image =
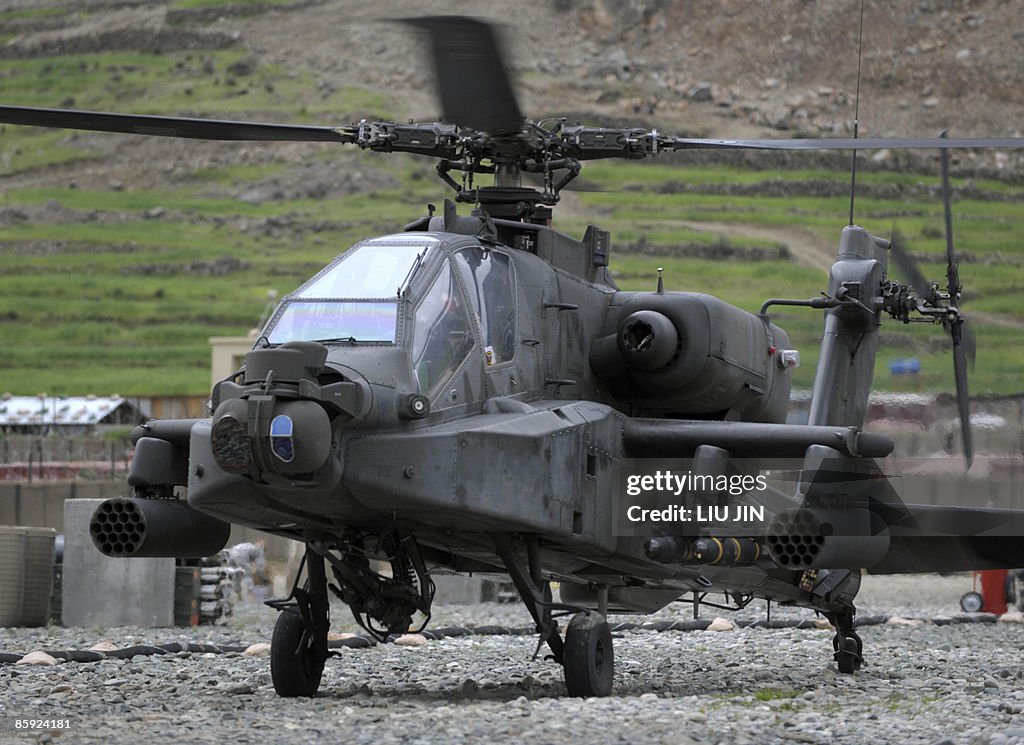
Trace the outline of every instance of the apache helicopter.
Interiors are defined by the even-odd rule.
[[[510,576],[555,662],[563,665],[569,695],[604,696],[612,691],[613,651],[607,613],[653,611],[692,593],[696,604],[712,591],[725,592],[738,609],[755,597],[816,610],[834,624],[833,654],[841,672],[853,673],[864,659],[853,606],[864,567],[879,574],[1024,565],[1018,514],[1008,510],[905,506],[877,461],[893,450],[891,438],[862,431],[882,318],[939,323],[951,333],[965,452],[971,458],[966,372],[972,344],[964,325],[949,223],[948,170],[943,168],[949,259],[946,287],[928,282],[908,263],[909,285],[888,276],[890,242],[852,224],[843,230],[826,292],[813,299],[771,299],[754,315],[704,293],[619,291],[609,275],[610,234],[592,225],[579,240],[551,229],[551,209],[587,159],[639,159],[686,149],[854,150],[880,148],[1022,147],[1024,139],[926,139],[722,140],[674,137],[641,128],[607,128],[527,120],[519,110],[491,25],[468,18],[412,19],[431,39],[444,117],[437,123],[362,122],[349,126],[310,126],[0,106],[0,122],[213,140],[324,141],[435,158],[438,174],[456,196],[394,234],[366,239],[342,254],[281,302],[237,373],[213,387],[208,419],[151,421],[137,428],[128,481],[136,496],[104,501],[89,527],[96,547],[107,556],[207,556],[224,547],[230,521],[303,541],[306,555],[288,598],[268,602],[281,611],[272,637],[271,678],[281,696],[314,696],[328,655],[329,590],[349,606],[359,623],[381,641],[408,631],[417,612],[429,620],[436,571]],[[796,352],[767,311],[780,304],[824,311],[824,330],[808,425],[785,424]],[[624,514],[640,507],[625,496],[662,488],[680,510],[639,536]],[[684,510],[742,507],[744,519],[694,523]],[[780,458],[791,459],[789,481],[767,483]],[[542,188],[523,186],[523,173],[539,176]],[[475,205],[470,215],[458,215],[455,201]],[[493,185],[473,185],[479,174],[493,174]],[[563,637],[557,619],[572,614]],[[672,479],[685,471],[689,488]]]

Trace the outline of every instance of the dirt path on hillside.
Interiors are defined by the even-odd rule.
[[[814,232],[805,228],[768,226],[711,222],[697,222],[686,221],[678,223],[692,230],[714,233],[725,238],[745,238],[775,242],[786,247],[795,262],[799,265],[819,269],[827,273],[835,259],[835,249]]]
[[[691,229],[714,233],[725,238],[748,238],[773,241],[785,246],[796,264],[822,270],[826,275],[835,259],[835,248],[813,231],[801,228],[751,225],[713,222],[694,222],[686,221],[681,224]],[[968,307],[964,308],[969,319],[976,324],[984,324],[1019,330],[1024,330],[1024,321],[1002,314],[973,311]],[[970,273],[968,267],[961,273]]]

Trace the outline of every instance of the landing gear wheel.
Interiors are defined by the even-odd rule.
[[[838,634],[833,640],[834,658],[838,666],[839,672],[845,674],[851,674],[860,669],[863,659],[862,655],[863,647],[861,640],[856,635],[843,637],[841,649]]]
[[[279,613],[273,634],[271,646],[271,675],[276,692],[283,697],[311,697],[315,696],[320,684],[326,658],[317,652],[312,633],[306,633],[304,622],[298,612],[293,609],[286,609]]]
[[[855,630],[855,621],[856,609],[851,604],[840,604],[825,613],[826,617],[836,630],[832,643],[834,653],[833,658],[837,664],[840,673],[847,674],[852,674],[861,668],[863,661],[863,642]]]
[[[570,697],[601,697],[609,695],[612,690],[614,656],[610,628],[603,616],[596,612],[575,614],[567,627],[563,652],[563,662],[566,687]]]
[[[973,613],[979,612],[982,608],[984,604],[984,598],[979,592],[966,592],[960,599],[960,607],[964,612]]]

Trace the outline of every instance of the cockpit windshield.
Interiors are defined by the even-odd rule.
[[[363,242],[342,255],[284,300],[263,334],[271,345],[300,340],[342,343],[395,343],[398,311],[397,300],[431,247],[437,244],[436,238],[422,237],[411,241],[393,237]]]
[[[305,301],[295,299],[285,303],[271,327],[265,335],[271,344],[302,340],[307,341],[360,343],[365,342],[394,343],[396,339],[397,301],[367,302],[359,301],[347,302],[323,300]]]
[[[425,257],[427,251],[437,240],[425,237],[418,240],[398,242],[394,239],[376,239],[357,245],[305,284],[295,293],[295,297],[323,299],[374,299],[397,298],[407,283],[414,269]]]

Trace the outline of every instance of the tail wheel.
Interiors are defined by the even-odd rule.
[[[578,614],[573,617],[567,628],[563,652],[565,683],[569,695],[576,697],[602,697],[611,694],[614,665],[614,655],[610,628],[603,616],[595,612]]]
[[[314,697],[319,687],[326,659],[317,652],[312,633],[307,633],[303,621],[298,612],[292,609],[285,609],[279,614],[272,637],[271,650],[271,675],[274,687],[280,697]]]
[[[836,649],[834,657],[838,666],[839,672],[845,674],[851,674],[860,669],[863,660],[862,653],[862,645],[858,637],[850,636],[843,638],[841,651],[839,648],[839,637],[837,636],[833,641],[834,650]]]

